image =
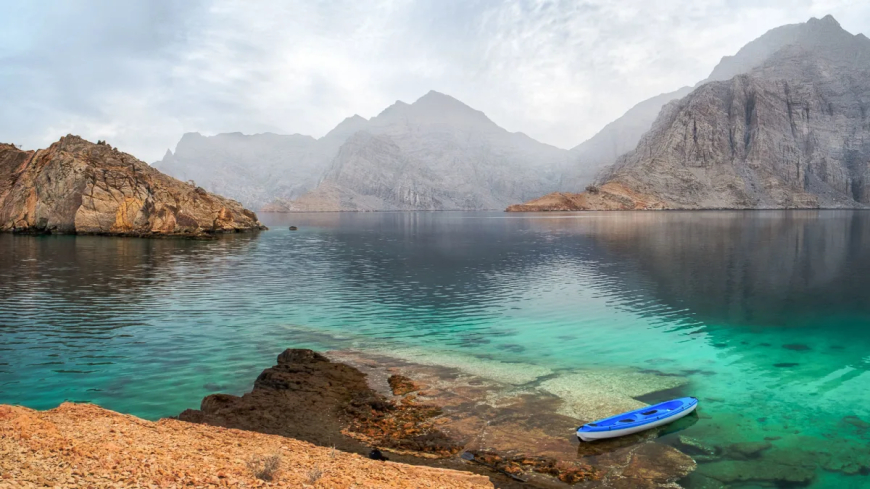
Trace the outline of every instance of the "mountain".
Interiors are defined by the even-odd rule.
[[[191,181],[211,191],[218,192],[265,211],[325,210],[499,209],[511,202],[558,189],[567,165],[567,151],[540,143],[521,133],[511,133],[499,127],[482,113],[449,96],[432,91],[411,104],[398,101],[370,120],[355,115],[346,119],[319,140],[309,136],[268,134],[246,135],[235,133],[205,137],[197,133],[185,133],[174,152],[170,151],[154,167],[182,180]]]
[[[168,235],[195,236],[226,232],[238,232],[264,229],[253,212],[245,209],[237,202],[207,192],[203,189],[168,177],[145,163],[102,142],[95,144],[69,134],[45,149],[34,151],[23,151],[10,144],[0,144],[0,230],[24,233],[51,233],[150,236]]]
[[[277,196],[297,197],[315,186],[337,146],[322,143],[310,136],[298,135],[279,135],[270,133],[251,135],[232,133],[206,137],[196,133],[186,133],[179,142],[174,154],[168,150],[162,161],[154,163],[154,167],[180,180],[191,181],[213,192],[228,196],[254,208],[259,208]]]
[[[843,30],[832,16],[774,30],[742,49],[735,58],[744,57],[756,66],[727,80],[706,82],[681,100],[667,104],[638,145],[599,176],[597,184],[582,195],[569,195],[559,203],[554,195],[510,210],[535,210],[538,205],[548,208],[630,209],[773,208],[838,208],[867,207],[870,202],[870,43],[864,35],[853,35]],[[740,70],[746,64],[727,57],[713,73],[719,78]]]
[[[644,134],[649,130],[664,106],[669,102],[683,98],[696,88],[708,82],[729,80],[737,75],[746,73],[760,65],[770,56],[787,45],[807,40],[806,32],[807,28],[806,24],[793,24],[775,28],[743,47],[733,56],[724,56],[707,78],[690,87],[686,87],[650,98],[634,106],[622,116],[609,124],[591,138],[570,150],[570,159],[577,163],[577,168],[566,177],[567,188],[581,189],[591,182],[599,172],[615,162],[619,157],[635,148]]]
[[[432,91],[411,104],[397,102],[369,121],[357,120],[353,128],[358,130],[341,145],[317,187],[294,201],[277,201],[264,209],[273,211],[465,210],[503,208],[507,203],[559,188],[563,171],[567,164],[567,151],[538,142],[521,133],[511,133],[498,126],[484,114],[447,95]]]

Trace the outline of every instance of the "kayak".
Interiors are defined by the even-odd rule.
[[[577,436],[582,441],[587,441],[624,436],[667,424],[684,417],[693,412],[697,408],[698,400],[693,397],[684,397],[649,406],[585,424],[577,429]]]

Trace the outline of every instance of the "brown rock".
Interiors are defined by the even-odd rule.
[[[402,375],[393,375],[388,378],[388,381],[393,395],[401,396],[418,391],[424,388],[413,381],[409,378]]]
[[[0,230],[27,233],[63,233],[144,236],[197,236],[265,229],[254,213],[242,207],[239,203],[207,192],[201,188],[171,178],[130,155],[118,151],[105,144],[93,144],[77,136],[67,135],[46,149],[35,151],[24,151],[7,144],[0,144]]]

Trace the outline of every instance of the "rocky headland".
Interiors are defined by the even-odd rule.
[[[9,144],[0,144],[0,231],[35,234],[86,234],[151,237],[156,236],[173,236],[196,237],[265,229],[254,213],[246,209],[238,202],[212,194],[199,187],[167,176],[145,163],[102,142],[96,144],[69,134],[45,149],[27,152]]]
[[[511,211],[568,210],[867,208],[870,204],[870,98],[870,40],[861,34],[853,35],[843,30],[832,16],[773,30],[748,45],[736,57],[723,59],[710,82],[702,84],[686,96],[665,106],[638,145],[597,176],[597,183],[583,194],[570,196],[551,195],[507,208]]]

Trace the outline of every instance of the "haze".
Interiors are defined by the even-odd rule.
[[[704,79],[723,55],[729,55],[773,27],[831,14],[850,32],[866,32],[870,17],[870,5],[838,0],[788,0],[777,2],[669,0],[646,6],[636,2],[428,1],[314,2],[300,1],[184,1],[78,1],[0,2],[0,86],[5,108],[0,114],[0,140],[35,150],[70,132],[93,141],[104,139],[146,161],[155,161],[186,132],[301,133],[319,137],[353,113],[371,118],[397,99],[412,102],[433,88],[484,112],[499,125],[561,148],[574,147],[643,99]]]

